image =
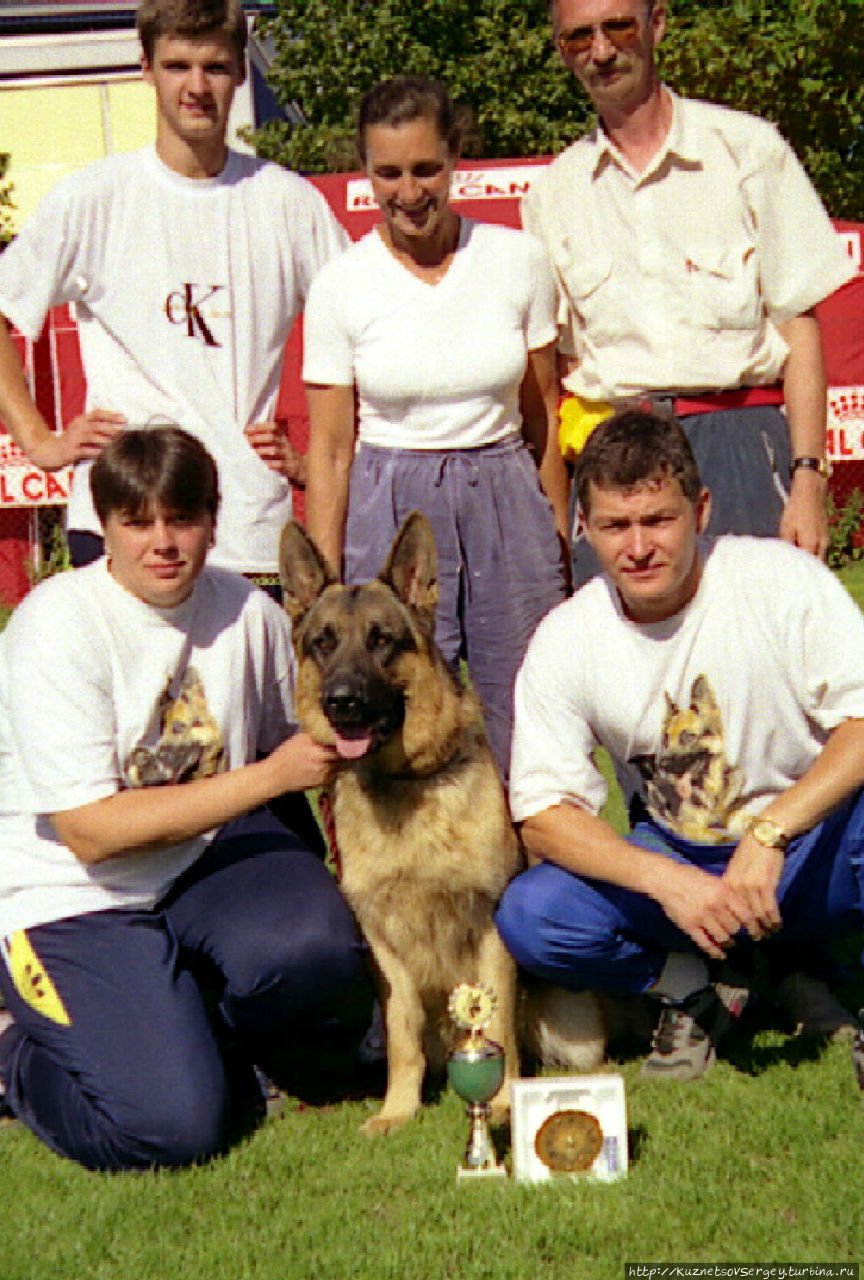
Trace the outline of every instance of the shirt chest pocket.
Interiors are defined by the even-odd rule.
[[[681,248],[671,251],[670,257],[675,266],[674,292],[678,294],[691,322],[709,330],[756,330],[762,322],[763,308],[755,251],[752,245],[742,245],[724,250],[708,245],[689,246],[682,254]]]
[[[583,327],[589,328],[596,337],[607,331],[614,332],[619,328],[620,291],[621,279],[616,276],[611,249],[595,244],[590,238],[583,238],[573,234],[567,234],[561,238],[553,254],[553,262],[571,309]]]

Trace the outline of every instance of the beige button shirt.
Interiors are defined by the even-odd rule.
[[[772,124],[753,116],[671,94],[674,116],[665,144],[642,174],[635,172],[599,128],[567,149],[540,176],[522,203],[523,226],[545,242],[559,285],[561,350],[579,358],[579,367],[566,379],[567,388],[591,400],[617,400],[656,390],[695,392],[776,383],[788,350],[776,326],[816,304],[853,276],[856,269],[797,158]]]

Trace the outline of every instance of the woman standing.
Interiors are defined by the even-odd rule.
[[[509,764],[512,689],[516,671],[535,625],[565,592],[558,537],[566,532],[567,482],[556,441],[555,306],[551,274],[539,244],[521,232],[463,219],[449,205],[450,177],[459,155],[462,128],[444,87],[425,78],[404,76],[381,83],[365,95],[358,119],[358,148],[384,221],[321,272],[312,286],[305,314],[305,364],[311,428],[307,489],[308,527],[324,553],[350,584],[378,573],[397,529],[410,510],[421,510],[432,524],[439,556],[438,644],[453,667],[463,655],[485,712],[490,741],[503,776]]]

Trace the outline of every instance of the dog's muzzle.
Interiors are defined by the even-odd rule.
[[[381,746],[384,741],[400,727],[404,718],[404,701],[401,692],[380,679],[372,681],[353,673],[334,675],[324,683],[321,698],[321,707],[334,733],[336,749],[343,759],[358,759]]]

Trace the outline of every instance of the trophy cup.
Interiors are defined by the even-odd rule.
[[[463,1033],[447,1061],[447,1073],[454,1090],[465,1102],[470,1124],[469,1136],[463,1164],[457,1170],[457,1178],[506,1177],[506,1169],[498,1162],[489,1132],[490,1100],[498,1091],[504,1079],[504,1053],[499,1045],[485,1037],[484,1030],[494,1014],[496,999],[492,992],[479,985],[459,984],[450,995],[448,1009],[453,1020]]]

